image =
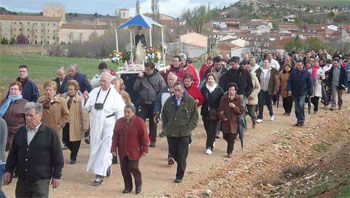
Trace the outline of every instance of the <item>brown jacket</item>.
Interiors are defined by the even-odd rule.
[[[287,84],[290,73],[291,72],[285,72],[284,74],[282,70],[279,75],[279,79],[281,90],[281,94],[282,98],[286,98],[288,97],[287,88]]]
[[[65,99],[59,96],[55,96],[55,97],[51,103],[49,109],[43,109],[42,120],[42,122],[51,128],[53,128],[59,136],[60,137],[62,137],[62,130],[69,118],[69,112]],[[40,103],[44,103],[45,99],[45,96],[43,96],[38,99],[39,104]]]
[[[229,93],[225,93],[225,94],[221,99],[219,109],[219,115],[221,122],[221,131],[224,133],[228,133],[237,134],[238,132],[238,120],[239,116],[243,114],[244,110],[243,102],[241,98],[237,95],[232,99],[234,100],[229,99],[228,94]],[[234,108],[230,107],[228,103],[232,103],[236,106]]]
[[[142,118],[137,116],[133,116],[128,123],[125,117],[120,118],[116,121],[113,134],[111,152],[116,152],[118,149],[118,155],[121,160],[126,156],[131,160],[138,160],[142,157],[143,153],[148,153],[149,139],[146,125]]]
[[[77,95],[73,97],[71,105],[69,109],[69,140],[72,141],[79,141],[83,139],[84,137],[84,132],[88,130],[89,128],[89,114],[85,111],[83,109],[84,99],[83,97],[76,94]],[[68,95],[66,93],[61,95],[65,100],[67,104],[69,99]]]
[[[16,100],[16,101],[10,105],[5,114],[3,117],[7,124],[8,131],[6,147],[6,151],[9,151],[12,145],[13,139],[18,129],[24,125],[25,125],[25,114],[24,107],[25,105],[28,101],[24,99]],[[2,105],[1,103],[0,107]]]
[[[278,75],[278,71],[276,69],[272,68],[271,67],[270,79],[268,85],[268,94],[271,95],[276,95],[278,91],[279,87]],[[259,81],[259,82],[261,86],[260,77],[262,72],[262,68],[260,68],[256,70],[256,75]]]

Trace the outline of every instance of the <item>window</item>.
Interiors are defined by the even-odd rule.
[[[27,30],[28,31],[30,31],[29,27]]]
[[[53,36],[53,39],[55,39],[55,36]]]
[[[31,22],[28,22],[28,26],[30,23]]]
[[[20,31],[22,31],[21,27],[19,30]]]
[[[48,44],[50,44],[48,40],[47,43]]]

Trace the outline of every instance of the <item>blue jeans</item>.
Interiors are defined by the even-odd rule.
[[[0,165],[0,178],[2,179],[4,173],[5,167],[5,163],[1,164]],[[1,188],[2,186],[2,180],[0,183],[0,198],[6,198],[5,194],[4,193]]]
[[[302,95],[300,96],[294,96],[295,109],[295,113],[297,120],[298,123],[304,123],[305,119],[305,117],[304,108],[306,95]]]

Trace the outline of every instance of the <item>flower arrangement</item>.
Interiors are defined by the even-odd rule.
[[[161,60],[161,54],[159,50],[155,48],[148,48],[147,47],[146,52],[145,58],[146,62],[150,62],[157,63]]]
[[[108,56],[110,57],[106,59],[106,60],[115,64],[119,65],[119,64],[121,61],[123,54],[122,52],[119,52],[115,50]]]
[[[127,52],[122,52],[121,58],[123,63],[128,62],[131,58],[131,51],[129,50],[125,51]]]

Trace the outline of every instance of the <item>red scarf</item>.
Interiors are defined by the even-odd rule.
[[[313,80],[317,79],[316,78],[316,75],[317,71],[319,68],[319,66],[315,65],[312,67],[311,78]]]

